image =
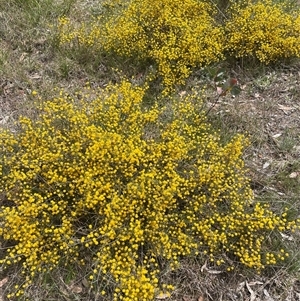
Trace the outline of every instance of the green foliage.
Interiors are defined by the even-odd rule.
[[[0,187],[2,206],[0,212],[0,237],[10,245],[0,263],[7,267],[13,264],[21,264],[25,279],[24,285],[17,290],[16,296],[22,293],[38,273],[48,271],[62,264],[81,263],[91,265],[90,280],[113,278],[117,286],[114,293],[114,300],[152,300],[159,291],[172,288],[159,283],[159,261],[164,258],[174,270],[178,266],[180,257],[195,254],[205,254],[218,265],[222,265],[229,270],[234,267],[219,256],[225,252],[238,258],[245,266],[259,270],[286,258],[288,254],[283,250],[269,252],[265,240],[266,234],[271,238],[273,232],[292,230],[296,227],[296,222],[287,220],[285,213],[277,217],[267,206],[254,202],[241,156],[246,140],[238,135],[225,145],[221,145],[219,135],[213,132],[206,121],[202,108],[202,103],[196,92],[179,98],[169,99],[161,109],[157,105],[147,108],[143,105],[145,89],[134,87],[124,80],[121,84],[96,91],[88,90],[72,97],[62,92],[58,97],[44,103],[40,111],[40,118],[36,121],[25,118],[20,119],[21,129],[17,134],[1,130],[0,169]],[[93,257],[93,263],[86,262]]]
[[[37,0],[14,0],[10,2],[17,4],[16,5],[22,10],[22,14],[25,14],[26,20],[29,24],[26,24],[26,26],[36,26],[41,23],[42,20],[49,18],[57,18],[68,13],[72,4],[75,0],[67,0],[57,4],[57,1],[49,0],[45,0],[41,1]]]

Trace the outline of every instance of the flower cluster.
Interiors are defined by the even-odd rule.
[[[198,67],[218,61],[223,57],[224,39],[223,31],[213,18],[214,10],[207,2],[194,0],[181,1],[177,0],[145,0],[141,1],[135,0],[123,6],[122,12],[112,13],[110,18],[100,18],[90,24],[90,31],[85,34],[85,23],[79,29],[72,31],[65,23],[65,19],[61,19],[61,43],[72,41],[76,38],[83,45],[91,46],[97,44],[107,51],[112,51],[122,56],[137,57],[142,60],[151,59],[156,65],[165,87],[169,88],[177,84],[184,84],[193,67]]]
[[[73,26],[71,20],[62,17],[59,22],[59,39],[62,44],[78,45],[97,50],[113,52],[122,56],[136,58],[155,64],[157,68],[157,74],[161,77],[167,93],[175,85],[183,85],[195,66],[199,67],[213,63],[230,56],[237,58],[244,57],[253,57],[264,63],[270,63],[281,58],[300,57],[300,22],[299,11],[288,10],[288,2],[274,3],[270,0],[228,2],[228,9],[221,13],[226,18],[220,23],[220,17],[215,6],[211,6],[208,1],[188,0],[183,2],[178,0],[142,0],[123,1],[117,0],[111,2],[106,0],[103,5],[103,14],[88,25],[85,21],[79,26]]]
[[[225,27],[227,42],[226,47],[229,52],[236,57],[256,57],[260,62],[268,63],[275,61],[281,58],[300,57],[300,21],[299,12],[296,13],[288,12],[287,2],[283,2],[273,3],[272,0],[261,0],[259,1],[242,1],[232,5],[230,11],[230,17]]]
[[[158,261],[162,258],[168,261],[172,268],[176,268],[181,257],[191,254],[206,253],[212,260],[224,252],[234,254],[244,265],[260,270],[266,265],[286,257],[285,253],[265,252],[265,235],[278,230],[293,229],[296,225],[294,221],[288,221],[285,216],[277,216],[265,206],[254,202],[241,156],[246,139],[238,135],[225,145],[221,144],[219,135],[211,130],[202,110],[202,104],[196,92],[167,100],[165,107],[159,108],[158,104],[148,107],[143,102],[146,88],[135,87],[126,81],[115,86],[111,85],[104,90],[86,91],[72,97],[63,92],[57,97],[43,103],[40,109],[40,118],[35,121],[25,118],[20,119],[21,129],[18,133],[0,131],[0,186],[2,206],[0,210],[0,236],[10,244],[0,262],[5,266],[17,263],[22,265],[26,279],[18,294],[30,283],[36,274],[70,262],[84,262],[93,257],[90,281],[111,276],[116,282],[114,299],[127,301],[152,300],[160,287]],[[220,260],[215,264],[224,264]]]

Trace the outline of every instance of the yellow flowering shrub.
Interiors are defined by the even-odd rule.
[[[275,61],[281,58],[300,57],[300,22],[299,13],[288,12],[287,6],[288,2],[274,3],[270,0],[261,0],[257,1],[242,1],[231,4],[229,21],[225,24],[225,31],[227,40],[226,47],[230,54],[236,57],[256,57],[260,62],[269,63]]]
[[[90,50],[94,49],[97,51],[102,50],[102,42],[101,38],[103,37],[103,30],[100,26],[99,22],[96,20],[92,20],[91,24],[81,23],[75,26],[71,19],[65,16],[59,18],[58,23],[57,29],[58,35],[58,40],[59,44],[64,45],[68,45],[69,48],[76,47],[81,47],[83,46]]]
[[[152,300],[163,286],[159,280],[159,262],[163,259],[175,270],[182,256],[205,254],[213,260],[225,252],[238,258],[244,265],[258,270],[285,258],[288,254],[268,251],[265,237],[273,232],[291,230],[296,226],[296,221],[288,221],[285,215],[277,216],[265,205],[254,202],[241,156],[246,140],[241,136],[237,136],[223,146],[218,135],[211,129],[202,110],[202,104],[196,92],[165,101],[164,107],[152,106],[147,108],[143,102],[146,88],[135,87],[125,81],[116,86],[111,85],[103,90],[88,90],[72,97],[62,92],[55,98],[42,103],[38,120],[20,118],[20,132],[0,131],[0,196],[1,200],[0,217],[0,236],[2,241],[7,242],[0,264],[7,267],[13,264],[21,264],[25,279],[24,283],[15,294],[22,293],[38,273],[43,273],[63,264],[76,263],[85,263],[92,267],[89,279],[93,282],[107,277],[116,281],[114,300],[138,301],[143,300]],[[225,258],[215,263],[226,265]]]
[[[90,25],[89,31],[86,24],[78,28],[70,29],[70,21],[66,25],[66,18],[61,19],[59,31],[61,43],[72,43],[76,40],[79,44],[91,47],[95,46],[108,51],[112,51],[122,56],[129,57],[136,57],[143,60],[150,60],[156,64],[166,90],[176,84],[184,84],[193,67],[198,67],[218,61],[222,58],[224,36],[222,28],[215,23],[214,12],[209,2],[193,0],[182,1],[178,0],[134,0],[123,3],[122,9],[115,12],[115,2],[111,11],[111,17],[101,17]]]

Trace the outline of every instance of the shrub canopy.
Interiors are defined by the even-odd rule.
[[[6,266],[20,262],[24,272],[30,274],[24,285],[28,285],[36,273],[72,262],[86,262],[92,258],[90,279],[113,277],[117,284],[115,295],[115,300],[152,300],[159,285],[159,259],[165,259],[173,269],[177,267],[182,256],[204,254],[214,260],[224,252],[235,256],[245,265],[259,270],[285,256],[265,252],[265,234],[278,230],[292,229],[296,223],[274,214],[264,205],[254,202],[241,155],[246,140],[241,136],[235,136],[227,145],[222,145],[219,135],[212,130],[206,120],[199,97],[196,93],[170,99],[160,109],[158,104],[148,107],[143,104],[145,89],[135,87],[125,81],[115,86],[110,86],[103,90],[88,92],[72,97],[62,92],[58,97],[44,103],[40,110],[40,117],[36,121],[25,118],[20,119],[21,129],[17,134],[1,130],[0,169],[0,187],[2,206],[0,211],[1,237],[10,244],[0,262]],[[222,258],[217,264],[227,263]]]

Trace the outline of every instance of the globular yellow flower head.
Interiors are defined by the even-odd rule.
[[[230,17],[225,27],[226,37],[227,39],[226,48],[234,57],[256,57],[260,62],[269,63],[275,61],[281,58],[300,57],[300,36],[299,13],[287,12],[287,3],[275,3],[271,0],[260,0],[258,1],[242,1],[231,5],[230,12]]]

